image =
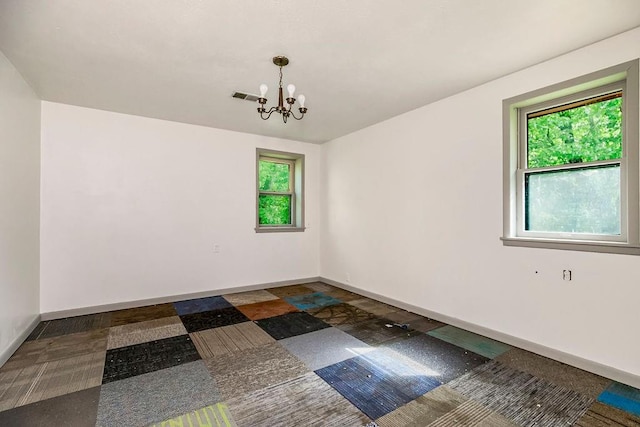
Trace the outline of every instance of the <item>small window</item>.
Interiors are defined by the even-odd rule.
[[[258,149],[257,154],[257,220],[256,231],[260,232],[269,231],[303,231],[304,206],[303,201],[303,178],[304,156],[300,154],[278,152]]]
[[[505,225],[503,241],[508,245],[640,254],[638,224],[638,60],[617,67],[504,101],[505,139]]]

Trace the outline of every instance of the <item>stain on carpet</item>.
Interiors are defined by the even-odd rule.
[[[314,316],[333,326],[350,325],[356,324],[365,321],[377,318],[373,314],[346,303],[342,303],[340,304],[327,306],[310,310],[308,312]]]

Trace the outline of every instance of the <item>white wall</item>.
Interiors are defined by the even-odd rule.
[[[28,85],[4,55],[0,52],[0,366],[5,352],[10,352],[20,337],[39,315],[39,217],[40,161],[40,101]]]
[[[315,145],[52,103],[42,102],[41,313],[48,312],[287,280],[318,276],[318,206],[319,146]],[[256,146],[306,154],[306,231],[295,233],[255,233],[255,168]],[[220,245],[220,253],[213,253],[214,244]]]
[[[349,273],[351,285],[356,287],[618,369],[633,375],[640,375],[640,341],[637,331],[640,320],[640,257],[511,247],[504,247],[499,239],[502,233],[502,100],[523,93],[640,57],[640,28],[524,70],[338,139],[323,146],[322,198],[321,276],[345,283]],[[562,282],[562,269],[573,269],[573,281]]]

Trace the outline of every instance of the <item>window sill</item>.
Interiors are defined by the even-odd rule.
[[[590,252],[622,254],[629,255],[640,255],[640,246],[636,246],[625,243],[586,241],[567,241],[551,239],[545,239],[513,237],[501,237],[504,246],[509,246],[552,249]]]
[[[267,233],[288,232],[303,232],[305,231],[305,227],[256,227],[255,230],[256,233]]]

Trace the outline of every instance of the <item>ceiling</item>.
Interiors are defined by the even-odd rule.
[[[325,142],[480,84],[619,33],[640,26],[640,0],[410,0],[395,1],[368,0],[0,0],[0,48],[43,100],[238,131],[318,143]],[[275,55],[287,55],[292,62],[284,69],[284,84],[293,83],[306,95],[309,112],[304,119],[283,124],[278,116],[262,122],[255,109],[258,104],[230,97],[234,91],[257,93],[260,82],[270,86],[268,106],[274,104],[279,69],[270,60]]]

